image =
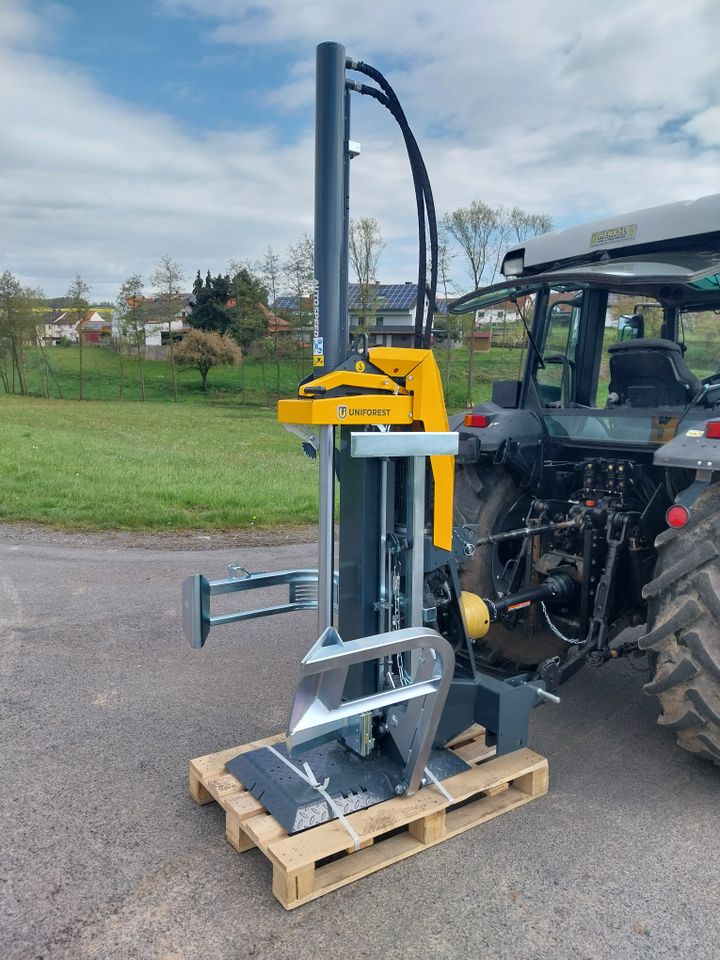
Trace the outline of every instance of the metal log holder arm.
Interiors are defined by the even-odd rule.
[[[194,574],[185,580],[182,587],[182,607],[184,632],[192,647],[198,649],[203,648],[211,627],[274,615],[318,608],[318,569],[300,569],[262,573],[251,573],[238,565],[230,565],[228,579],[209,580],[201,574]],[[288,585],[288,599],[286,603],[223,614],[211,615],[211,597],[233,593],[243,593],[283,585]],[[338,582],[335,576],[334,585]]]
[[[486,633],[498,610],[478,597],[461,592],[453,543],[466,544],[453,530],[454,457],[458,449],[458,433],[450,432],[438,368],[431,350],[368,346],[361,336],[348,352],[346,319],[349,137],[349,97],[345,77],[347,67],[358,69],[337,43],[318,46],[317,65],[315,242],[316,258],[314,376],[300,385],[297,398],[278,402],[278,420],[293,427],[310,427],[316,440],[319,475],[319,525],[318,568],[251,574],[241,567],[231,568],[230,578],[212,581],[196,573],[183,584],[184,630],[193,648],[202,648],[212,627],[281,613],[317,609],[319,638],[303,659],[284,746],[241,754],[226,765],[291,833],[371,805],[396,794],[412,793],[428,782],[442,791],[441,781],[467,766],[442,746],[474,722],[481,723],[500,754],[526,745],[530,710],[548,696],[542,682],[523,675],[507,681],[477,670],[472,643]],[[211,614],[212,596],[288,585],[287,602],[233,613]],[[336,468],[339,475],[339,571],[335,573],[334,538]]]

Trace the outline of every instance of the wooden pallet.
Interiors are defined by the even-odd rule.
[[[335,819],[291,836],[225,767],[226,762],[241,753],[277,743],[285,738],[279,735],[191,760],[189,768],[189,786],[191,795],[198,805],[217,801],[226,812],[226,839],[239,853],[257,846],[273,865],[273,893],[286,909],[292,909],[546,794],[548,787],[548,760],[525,748],[497,758],[494,748],[486,746],[483,728],[475,725],[448,745],[452,750],[472,767],[443,781],[443,785],[453,798],[452,803],[432,784],[409,797],[396,797],[347,817],[360,839],[361,850],[355,851],[342,824]]]

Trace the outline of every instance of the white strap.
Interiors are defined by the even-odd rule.
[[[282,761],[302,779],[321,794],[352,839],[355,852],[360,849],[360,838],[334,800],[327,791],[329,783],[329,778],[325,779],[322,784],[319,783],[308,763],[303,762],[304,772],[271,745],[266,748]]]
[[[424,772],[429,779],[430,779],[449,802],[453,803],[454,799],[447,789],[443,785],[433,774],[428,767],[424,767]]]

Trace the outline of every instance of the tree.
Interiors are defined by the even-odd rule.
[[[229,276],[219,274],[213,278],[208,270],[204,285],[199,270],[193,286],[194,303],[188,318],[188,323],[195,328],[207,331],[215,331],[224,334],[228,332],[233,322],[233,318],[228,303],[231,297],[231,282]]]
[[[379,225],[374,217],[362,217],[357,220],[351,219],[349,225],[349,258],[355,273],[359,289],[359,302],[361,321],[360,327],[364,330],[367,325],[367,316],[377,296],[377,268],[380,257],[387,244],[381,236]],[[419,290],[418,297],[423,294]]]
[[[281,274],[281,262],[280,257],[269,245],[263,258],[257,265],[257,269],[267,291],[268,299],[268,305],[274,315],[279,291],[279,285]],[[273,350],[276,373],[276,394],[280,395],[280,333],[279,326],[276,322],[273,337]]]
[[[297,242],[288,247],[283,265],[283,273],[288,290],[294,301],[294,306],[291,312],[291,318],[297,343],[300,347],[299,358],[300,366],[304,363],[306,354],[305,347],[305,335],[312,336],[312,309],[304,309],[304,304],[313,296],[314,280],[314,240],[304,232]],[[299,368],[298,375],[303,375]]]
[[[178,346],[175,354],[178,365],[195,368],[200,372],[203,392],[207,390],[207,379],[209,371],[212,367],[227,365],[233,366],[241,363],[242,353],[238,345],[231,339],[216,332],[193,329],[187,332]]]
[[[520,244],[529,238],[549,232],[553,229],[553,221],[551,216],[547,214],[530,214],[515,206],[508,214],[508,223],[511,239]],[[526,328],[530,328],[536,296],[531,296],[517,299],[516,306]],[[518,379],[521,375],[526,342],[526,335],[523,330],[522,343],[518,361]]]
[[[467,207],[457,209],[442,218],[442,226],[447,238],[456,244],[465,258],[465,267],[475,290],[479,287],[491,253],[491,243],[493,235],[498,229],[498,212],[481,201],[475,200]]]
[[[509,211],[501,206],[495,208],[475,199],[468,207],[460,208],[442,217],[442,227],[446,237],[458,248],[464,259],[466,271],[472,283],[473,289],[478,289],[483,282],[493,283],[500,268],[502,252],[513,237],[517,243],[552,228],[552,219],[546,214],[529,214],[517,207]],[[469,336],[469,356],[466,399],[466,405],[472,406],[473,365],[475,321],[475,314],[467,314],[463,325]]]
[[[515,206],[508,214],[508,222],[511,235],[516,242],[520,243],[532,237],[550,232],[553,228],[553,218],[547,214],[530,214]]]
[[[125,337],[131,350],[133,350],[137,359],[141,398],[145,402],[145,390],[143,364],[143,353],[145,345],[145,333],[142,310],[144,301],[144,290],[143,281],[140,275],[134,274],[127,278],[121,285],[116,302],[116,307],[119,320],[121,337]]]
[[[84,323],[87,316],[89,305],[87,298],[91,287],[77,273],[66,294],[69,304],[69,312],[75,317],[75,327],[78,333],[79,353],[79,400],[84,400],[84,380],[83,357],[84,335]]]
[[[172,327],[173,320],[178,310],[178,303],[181,291],[181,286],[185,280],[184,272],[179,264],[166,254],[161,259],[150,279],[159,306],[161,322],[167,322],[168,330],[169,350],[174,401],[177,402],[177,384],[174,349],[174,337]]]
[[[454,256],[446,234],[442,231],[439,236],[438,249],[438,276],[446,309],[443,317],[437,319],[445,325],[446,341],[445,386],[446,397],[448,396],[450,388],[452,345],[456,337],[456,319],[447,309],[450,291],[454,292],[455,288],[450,277],[450,263]]]
[[[498,228],[498,212],[482,202],[475,200],[468,207],[456,209],[442,218],[442,227],[446,237],[457,245],[464,257],[466,270],[473,284],[473,290],[478,288],[492,252],[492,239]],[[475,321],[475,314],[471,313],[464,316],[464,326],[469,336],[469,352],[466,394],[466,406],[471,407],[473,403],[472,395]]]
[[[34,302],[41,296],[40,292],[28,287],[23,287],[10,271],[5,271],[0,277],[0,375],[5,391],[14,393],[17,385],[22,395],[27,395],[28,390],[25,372],[25,345],[36,337],[35,319],[33,309]],[[10,370],[5,366],[8,359],[10,363]]]
[[[268,297],[267,290],[260,276],[256,274],[248,264],[233,260],[229,266],[230,275],[228,292],[232,306],[229,309],[231,320],[230,334],[238,341],[243,350],[247,350],[255,340],[267,334],[267,315],[262,308]]]
[[[231,335],[240,345],[244,354],[248,354],[254,343],[266,337],[268,321],[267,316],[262,307],[267,299],[267,291],[261,279],[252,269],[249,264],[239,261],[232,261],[229,265],[230,287],[230,312],[232,319]],[[243,402],[245,401],[245,369],[243,364],[241,368],[241,387]],[[265,352],[261,352],[263,380],[265,380]]]

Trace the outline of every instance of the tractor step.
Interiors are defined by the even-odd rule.
[[[236,755],[280,742],[285,738],[281,734],[191,760],[189,768],[189,792],[198,805],[217,801],[226,813],[226,839],[239,853],[257,846],[273,865],[273,894],[287,910],[292,909],[454,836],[545,794],[548,789],[548,760],[526,748],[498,757],[485,743],[485,730],[476,724],[447,746],[472,768],[441,781],[452,802],[432,783],[412,795],[395,797],[346,817],[358,839],[357,845],[339,820],[330,821],[291,836],[224,766]]]

